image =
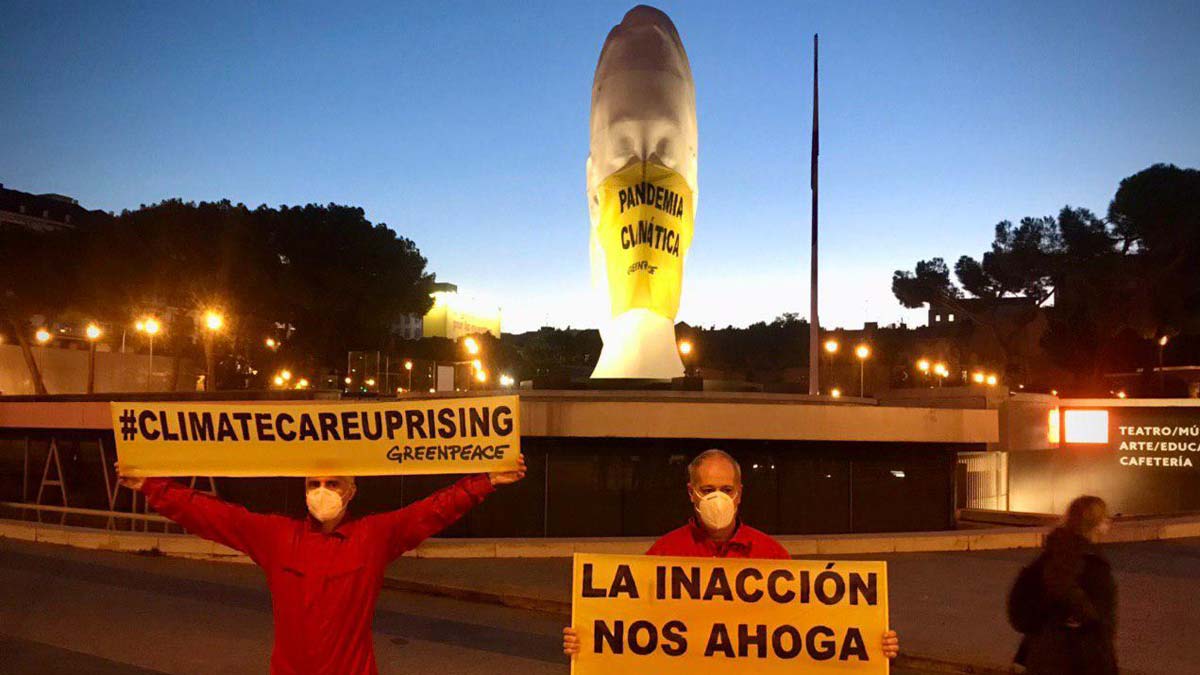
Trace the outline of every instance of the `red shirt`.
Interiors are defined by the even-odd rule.
[[[146,479],[141,490],[155,510],[195,534],[244,552],[265,571],[271,595],[274,621],[274,645],[269,672],[274,674],[373,675],[377,672],[372,639],[372,623],[386,565],[430,536],[452,524],[495,489],[484,474],[466,477],[424,499],[399,510],[344,521],[329,535],[322,534],[315,521],[255,513],[166,479]]]
[[[775,559],[790,559],[790,555],[785,548],[769,535],[740,522],[733,535],[728,541],[719,544],[711,539],[703,528],[697,525],[693,519],[683,526],[666,534],[656,541],[648,551],[646,555],[700,557]]]

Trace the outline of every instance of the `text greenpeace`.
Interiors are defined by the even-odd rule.
[[[114,429],[122,472],[134,476],[219,475],[228,476],[355,475],[469,473],[516,469],[519,452],[519,403],[515,396],[384,403],[167,403],[145,402],[111,404]]]
[[[611,673],[679,675],[714,672],[791,673],[888,673],[888,660],[883,656],[881,642],[888,625],[886,563],[875,562],[777,561],[575,554],[572,624],[579,633],[580,652],[573,662],[574,675]]]

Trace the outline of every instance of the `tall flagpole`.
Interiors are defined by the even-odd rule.
[[[819,380],[819,331],[818,298],[818,167],[819,145],[818,66],[818,35],[814,35],[813,116],[811,162],[811,190],[812,194],[810,286],[809,373],[809,395],[816,395],[820,393]]]

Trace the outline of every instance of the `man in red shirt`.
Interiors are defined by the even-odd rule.
[[[500,485],[511,484],[524,477],[526,468],[522,455],[518,471],[470,475],[420,501],[391,512],[346,519],[346,507],[356,492],[354,477],[330,476],[306,478],[306,498],[310,516],[304,520],[255,513],[163,478],[120,478],[123,485],[142,492],[154,509],[194,534],[242,551],[264,570],[272,598],[275,638],[269,671],[274,675],[374,675],[377,671],[372,638],[373,616],[387,565],[428,537],[451,525]]]
[[[688,465],[688,493],[694,509],[693,517],[685,525],[662,536],[647,550],[647,555],[732,558],[791,559],[790,555],[784,547],[769,535],[741,522],[737,517],[742,495],[741,467],[732,456],[720,449],[709,449],[700,454]],[[573,626],[563,628],[563,653],[573,656],[579,653],[578,633]],[[883,634],[883,652],[886,657],[893,658],[899,653],[899,641],[895,630]]]

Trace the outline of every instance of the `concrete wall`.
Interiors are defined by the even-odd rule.
[[[1058,402],[1063,412],[1078,410],[1106,411],[1107,417],[1107,439],[1099,442],[1072,442],[1069,418],[1064,417],[1061,444],[1049,444],[1046,449],[1009,453],[1010,508],[1014,511],[1061,513],[1075,496],[1092,493],[1105,499],[1113,512],[1130,515],[1163,515],[1200,511],[1200,432],[1191,435],[1192,428],[1200,430],[1200,402],[1192,399],[1064,399]],[[1180,435],[1174,431],[1185,427],[1190,433]],[[1171,433],[1157,433],[1169,429]]]
[[[195,388],[195,378],[198,373],[187,359],[183,361],[177,384],[170,381],[174,368],[175,357],[156,355],[153,359],[153,373],[149,372],[151,361],[148,355],[97,351],[96,358],[95,393],[191,390]],[[34,346],[32,350],[49,394],[81,394],[86,392],[88,369],[88,352],[80,349],[65,349]],[[18,344],[0,344],[0,395],[31,395],[36,393],[30,373]]]

